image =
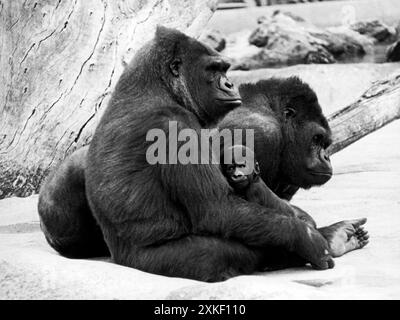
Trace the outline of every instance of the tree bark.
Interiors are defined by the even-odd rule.
[[[393,121],[400,118],[400,72],[387,78],[377,82],[370,88],[355,102],[349,106],[334,113],[328,117],[329,124],[332,130],[333,139],[333,143],[329,150],[331,154],[335,153],[360,139],[366,135],[375,131]]]
[[[0,68],[1,72],[0,91],[0,199],[11,195],[26,196],[38,191],[41,182],[51,168],[77,148],[88,143],[116,82],[122,72],[124,63],[129,62],[137,49],[153,36],[157,24],[179,29],[193,36],[198,36],[216,9],[217,0],[51,0],[42,1],[26,0],[0,1]]]

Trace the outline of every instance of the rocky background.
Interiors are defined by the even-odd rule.
[[[278,10],[267,16],[261,16],[257,18],[258,25],[255,29],[241,31],[227,36],[218,30],[209,30],[203,34],[201,39],[233,60],[233,69],[247,70],[271,67],[279,67],[300,64],[324,64],[372,61],[377,62],[391,62],[400,61],[400,17],[398,26],[390,26],[379,20],[358,21],[347,25],[321,28],[290,12]]]

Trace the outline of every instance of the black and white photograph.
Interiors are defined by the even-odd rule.
[[[0,300],[153,300],[146,313],[158,319],[248,317],[252,311],[245,301],[294,300],[400,300],[400,94],[400,0],[0,0]],[[193,300],[189,306],[182,300]]]

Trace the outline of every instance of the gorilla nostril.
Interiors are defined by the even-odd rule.
[[[232,89],[234,87],[233,83],[232,83],[228,81],[227,82],[226,80],[225,85],[228,89]]]

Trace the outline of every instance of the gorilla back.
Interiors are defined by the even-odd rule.
[[[85,191],[85,178],[86,158],[88,147],[83,147],[72,154],[49,176],[41,187],[38,205],[41,227],[49,244],[62,255],[73,258],[85,258],[109,255],[108,249],[103,239],[103,235],[92,214],[87,201]]]

